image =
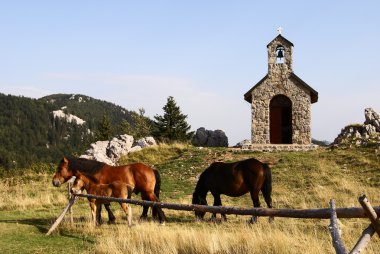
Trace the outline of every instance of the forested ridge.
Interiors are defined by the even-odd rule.
[[[24,167],[34,162],[55,162],[64,155],[69,154],[79,154],[88,148],[89,144],[95,141],[95,137],[102,120],[105,116],[109,119],[112,135],[121,134],[122,131],[120,126],[123,121],[131,122],[131,118],[132,112],[125,109],[112,103],[95,99],[85,95],[57,94],[44,97],[39,99],[35,99],[19,96],[6,95],[0,93],[0,166],[8,169]],[[63,118],[54,117],[52,111],[61,110],[66,114],[73,114],[86,122],[81,125],[74,122],[69,122]]]

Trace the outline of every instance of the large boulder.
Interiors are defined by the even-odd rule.
[[[122,155],[126,155],[132,147],[134,139],[133,136],[132,136],[125,134],[117,137],[115,137],[110,141],[109,142],[108,146],[106,149],[106,155],[112,160],[116,162]]]
[[[355,124],[349,125],[342,129],[340,134],[335,139],[332,145],[339,146],[343,145],[350,146],[365,146],[371,144],[380,144],[380,119],[378,114],[371,108],[365,108],[365,122],[362,124]]]
[[[373,126],[376,130],[378,132],[380,132],[380,118],[378,114],[371,108],[366,108],[365,111],[365,119],[366,119],[364,123],[365,125],[369,125]]]
[[[98,141],[96,142],[91,144],[89,149],[85,151],[85,154],[81,155],[80,158],[90,159],[91,160],[95,160],[106,163],[112,165],[114,165],[114,162],[108,157],[106,152],[109,142],[110,141]]]
[[[191,143],[195,146],[214,147],[228,147],[228,139],[225,133],[221,130],[217,130],[213,131],[211,130],[207,130],[203,127],[197,129],[196,133],[193,138]]]
[[[121,156],[126,155],[129,153],[138,151],[146,147],[156,145],[156,142],[153,137],[148,137],[140,139],[135,142],[133,136],[125,134],[113,138],[111,141],[98,141],[91,144],[89,149],[82,155],[79,157],[88,159],[95,160],[106,163],[110,165],[116,165]]]

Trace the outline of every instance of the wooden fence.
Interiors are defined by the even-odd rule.
[[[368,200],[364,195],[358,199],[362,207],[339,208],[335,208],[335,204],[334,200],[330,200],[330,208],[310,209],[284,209],[262,208],[253,208],[247,209],[235,207],[195,205],[168,203],[129,199],[125,199],[109,197],[105,197],[88,194],[73,194],[69,201],[69,203],[46,234],[51,234],[63,219],[65,215],[71,208],[77,198],[80,197],[93,198],[102,200],[106,200],[111,202],[126,203],[143,206],[158,207],[165,209],[188,211],[195,211],[226,214],[245,215],[267,217],[303,218],[306,219],[330,219],[330,230],[334,248],[337,254],[348,254],[340,237],[340,233],[337,221],[340,218],[368,218],[372,221],[368,228],[364,230],[357,243],[350,253],[351,254],[361,253],[368,243],[375,232],[380,235],[380,222],[378,216],[380,213],[380,206],[372,207]]]

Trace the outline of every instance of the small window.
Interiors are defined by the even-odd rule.
[[[279,64],[283,64],[284,62],[285,51],[284,47],[280,45],[281,46],[277,46],[276,51],[276,63]]]

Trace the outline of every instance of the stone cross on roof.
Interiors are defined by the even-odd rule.
[[[283,28],[281,26],[277,28],[278,33],[281,35],[283,30]]]

